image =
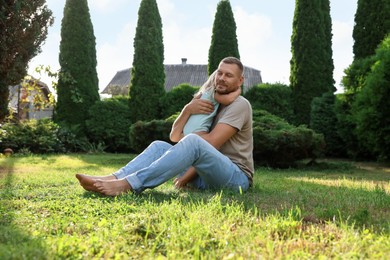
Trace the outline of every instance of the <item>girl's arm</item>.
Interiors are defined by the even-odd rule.
[[[237,90],[227,94],[220,94],[216,92],[214,94],[214,99],[219,103],[226,106],[231,104],[239,95],[240,97],[241,92],[241,88],[240,86]]]
[[[183,130],[186,123],[191,115],[190,111],[187,108],[186,110],[186,105],[182,110],[181,112],[174,122],[171,129],[170,136],[170,140],[173,142],[178,142],[184,136],[183,134]]]
[[[194,167],[190,167],[185,173],[185,174],[180,177],[175,179],[174,182],[175,187],[178,189],[180,189],[184,187],[197,176],[196,170]]]
[[[184,106],[179,116],[177,117],[172,126],[170,134],[170,140],[173,142],[178,142],[183,136],[183,129],[189,118],[192,114],[209,114],[213,112],[214,108],[214,107],[211,101],[203,99],[200,99],[200,95],[196,96],[191,102]]]

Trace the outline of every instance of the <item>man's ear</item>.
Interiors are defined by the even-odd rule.
[[[239,86],[243,85],[244,81],[244,77],[242,75],[240,78],[240,85]]]

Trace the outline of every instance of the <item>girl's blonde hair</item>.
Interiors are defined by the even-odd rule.
[[[211,89],[215,88],[215,80],[217,72],[217,70],[215,70],[209,77],[207,80],[201,87],[194,95],[195,97],[202,93],[209,91]]]

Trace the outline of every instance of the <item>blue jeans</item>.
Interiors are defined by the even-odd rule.
[[[196,168],[198,176],[191,184],[193,187],[201,189],[212,188],[228,188],[245,191],[249,188],[249,180],[242,170],[227,157],[221,153],[201,137],[195,134],[189,134],[173,146],[167,142],[159,141],[155,141],[148,146],[144,151],[122,168],[113,174],[117,179],[121,179],[125,178],[131,186],[134,192],[139,193],[148,188],[153,188],[162,184],[174,177],[184,174],[187,169],[192,165]]]

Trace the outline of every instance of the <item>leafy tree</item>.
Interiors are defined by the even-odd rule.
[[[375,156],[383,160],[390,161],[390,75],[390,36],[388,36],[376,51],[375,62],[370,73],[368,74],[362,89],[356,96],[356,100],[352,109],[356,122],[356,130],[359,143],[366,148]]]
[[[0,0],[0,78],[0,121],[4,120],[8,113],[8,103],[9,91],[8,86],[18,84],[26,75],[28,62],[41,51],[41,46],[44,42],[47,36],[48,31],[48,27],[52,25],[53,21],[52,12],[46,7],[46,0],[27,1],[21,0],[16,0],[10,1]]]
[[[375,50],[385,37],[390,31],[390,0],[358,0],[357,10],[355,16],[355,25],[353,31],[353,36],[354,40],[353,51],[356,59],[364,58],[375,54]]]
[[[209,75],[217,69],[219,64],[222,59],[226,57],[231,56],[235,57],[239,59],[240,57],[236,32],[236,25],[233,14],[231,6],[229,0],[222,0],[218,3],[213,26],[213,30],[212,34],[211,45],[209,50],[208,63],[208,71]]]
[[[89,11],[87,0],[67,0],[64,9],[64,16],[62,22],[59,61],[61,67],[58,78],[57,91],[58,96],[55,117],[56,121],[69,125],[80,125],[82,131],[85,124],[85,120],[88,119],[88,110],[94,103],[100,99],[98,89],[98,80],[96,68],[97,64],[96,53],[96,43]]]
[[[132,123],[141,120],[150,120],[159,117],[159,110],[158,106],[160,97],[165,94],[164,84],[165,80],[164,61],[164,51],[162,31],[162,24],[156,0],[142,0],[140,6],[138,13],[138,20],[134,42],[134,55],[131,76],[132,74],[129,93],[130,97],[129,104],[132,116]]]
[[[335,91],[333,75],[334,66],[332,56],[332,39],[331,26],[330,7],[329,0],[296,0],[295,11],[293,23],[293,31],[291,39],[292,47],[292,58],[290,62],[291,67],[290,80],[293,96],[294,111],[296,123],[301,124],[309,124],[310,120],[310,113],[312,98],[321,96],[323,93]]]
[[[355,59],[351,65],[347,68],[344,71],[345,74],[342,79],[342,84],[344,88],[345,92],[352,94],[359,92],[362,88],[364,84],[364,82],[367,76],[370,72],[371,70],[371,66],[374,64],[375,60],[373,56],[367,56],[369,57],[359,59]]]

